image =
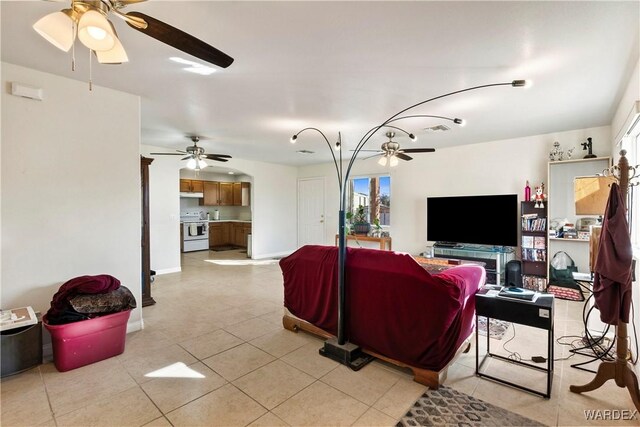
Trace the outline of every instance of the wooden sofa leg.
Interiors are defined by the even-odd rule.
[[[327,332],[317,327],[306,322],[286,314],[283,314],[283,327],[294,332],[303,331],[324,339],[332,338],[334,336]]]
[[[286,329],[297,333],[298,332],[300,328],[296,320],[291,317],[290,316],[284,315],[282,320],[283,326]]]
[[[438,372],[424,369],[415,368],[411,368],[413,372],[414,376],[414,381],[424,385],[433,390],[437,390],[442,383],[446,380],[447,374],[447,368],[445,368],[441,371]]]
[[[468,340],[466,343],[466,348],[464,348],[463,353],[469,353],[469,352],[471,348],[471,344]]]

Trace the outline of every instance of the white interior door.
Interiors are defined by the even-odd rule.
[[[311,244],[321,245],[325,244],[325,223],[324,200],[324,178],[312,178],[298,180],[298,247]]]

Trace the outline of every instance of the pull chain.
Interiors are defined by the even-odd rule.
[[[72,44],[72,68],[71,66],[72,71],[75,71],[75,38]],[[75,23],[71,25],[74,27],[75,27]],[[74,29],[73,31],[75,32],[75,28]]]
[[[92,52],[93,52],[90,48],[89,50],[89,90],[92,91]]]

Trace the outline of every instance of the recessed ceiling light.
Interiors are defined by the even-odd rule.
[[[298,150],[295,152],[302,154],[314,154],[314,151],[307,150],[303,149],[304,150]]]
[[[233,175],[236,173],[232,171],[229,171],[228,174]]]
[[[188,60],[178,57],[170,57],[169,59],[174,62],[185,65],[189,66],[183,69],[183,70],[194,73],[202,75],[209,75],[214,73],[217,69],[192,61]]]

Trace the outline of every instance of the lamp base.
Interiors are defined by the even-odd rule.
[[[373,360],[374,357],[363,352],[361,348],[352,343],[347,342],[342,345],[338,344],[338,340],[335,338],[331,338],[324,342],[324,347],[319,350],[319,352],[322,356],[327,357],[351,368],[352,370],[357,371]]]
[[[597,158],[597,156],[593,154],[588,154],[584,156],[584,159],[595,158]]]

